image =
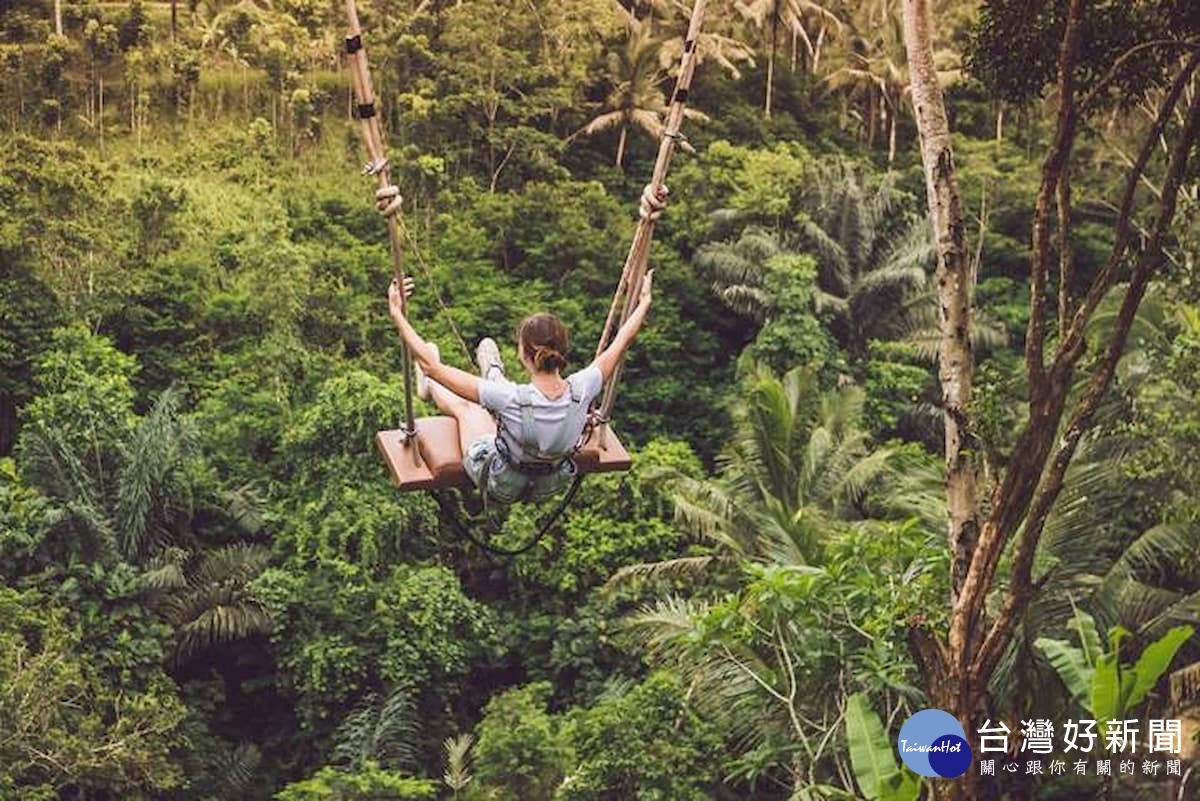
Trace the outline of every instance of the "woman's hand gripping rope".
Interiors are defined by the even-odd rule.
[[[663,210],[668,205],[669,190],[665,184],[661,184],[656,187],[652,184],[648,184],[644,189],[640,199],[639,210],[640,217],[650,220],[657,220]]]
[[[405,308],[404,299],[412,296],[415,286],[414,278],[406,276],[404,280],[403,295],[401,292],[400,287],[395,279],[389,284],[388,293],[389,311],[393,320],[397,322],[405,317]]]

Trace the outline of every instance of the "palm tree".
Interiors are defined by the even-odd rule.
[[[669,76],[660,66],[660,53],[662,42],[652,37],[647,24],[630,17],[628,28],[629,35],[624,47],[607,55],[606,61],[612,87],[603,105],[607,110],[595,117],[572,136],[591,136],[614,129],[620,129],[614,164],[622,169],[630,128],[638,130],[658,142],[666,128],[663,118],[667,100],[660,86]],[[684,114],[691,119],[707,119],[705,115],[693,109],[687,109]],[[692,150],[686,142],[680,143],[685,149]]]
[[[875,180],[848,162],[837,161],[819,166],[813,173],[810,192],[802,202],[802,213],[798,216],[801,240],[818,257],[817,308],[833,315],[832,331],[843,348],[862,355],[870,339],[896,338],[907,330],[910,319],[909,310],[925,299],[928,274],[932,271],[935,252],[923,220],[897,215],[902,197],[890,175]]]
[[[785,251],[773,233],[759,226],[747,226],[735,242],[723,241],[705,243],[698,248],[694,258],[697,268],[711,279],[714,293],[735,312],[749,317],[759,324],[767,317],[771,304],[771,295],[765,284],[765,272],[770,261]]]
[[[688,695],[726,726],[739,751],[757,754],[752,778],[771,765],[785,765],[794,790],[813,784],[840,759],[825,732],[837,730],[848,667],[842,633],[853,633],[843,598],[829,604],[838,568],[827,560],[839,540],[854,528],[873,534],[884,521],[920,518],[921,522],[891,523],[906,540],[932,540],[945,524],[937,517],[940,474],[933,464],[897,464],[898,455],[888,449],[872,449],[857,423],[863,397],[857,387],[822,393],[810,373],[797,367],[780,378],[759,367],[750,367],[743,378],[742,401],[734,411],[735,432],[720,461],[719,476],[708,480],[676,479],[677,515],[693,532],[716,546],[715,555],[626,568],[613,577],[615,582],[658,573],[698,572],[719,564],[726,568],[721,586],[735,586],[727,595],[686,599],[671,595],[645,607],[628,621],[652,660],[683,673],[692,688]]]
[[[864,395],[856,386],[822,393],[811,371],[798,366],[780,377],[760,365],[743,365],[741,400],[733,409],[734,435],[719,459],[719,476],[713,480],[675,477],[676,515],[695,535],[717,546],[719,556],[738,561],[790,566],[822,564],[825,542],[840,529],[880,516],[899,519],[929,516],[939,482],[938,475],[908,465],[901,475],[893,474],[893,452],[888,448],[871,449],[867,436],[858,426]],[[868,504],[865,493],[887,477],[888,491]],[[618,577],[658,570],[664,566],[641,565],[623,569]],[[690,560],[686,566],[695,568],[710,560]]]
[[[89,553],[119,556],[136,563],[161,546],[186,540],[193,502],[193,489],[186,469],[193,454],[194,430],[178,416],[179,392],[173,389],[162,393],[148,414],[123,438],[90,454],[81,451],[65,431],[35,422],[23,431],[21,442],[23,467],[30,480],[58,504],[60,523],[73,529]]]
[[[247,543],[236,543],[203,553],[171,549],[154,560],[141,578],[142,585],[149,592],[150,603],[175,630],[176,638],[171,660],[175,664],[183,664],[200,652],[222,644],[270,633],[273,627],[269,611],[251,593],[248,586],[268,565],[271,553],[263,546]]]
[[[909,77],[903,35],[901,5],[897,0],[870,0],[852,5],[848,23],[850,30],[843,47],[834,53],[835,65],[825,80],[830,87],[843,93],[844,103],[852,102],[858,104],[862,138],[867,147],[874,147],[878,134],[886,129],[889,169],[894,162],[897,148],[897,126],[906,104],[909,91]],[[961,79],[960,57],[948,48],[935,53],[940,84],[945,88]]]
[[[1200,622],[1200,524],[1158,524],[1140,532],[1131,532],[1122,515],[1128,509],[1128,492],[1118,443],[1095,437],[1086,443],[1080,455],[1069,468],[1061,494],[1047,522],[1036,556],[1040,572],[1034,595],[992,680],[992,695],[999,709],[1011,717],[1052,714],[1055,700],[1067,715],[1070,702],[1053,667],[1039,654],[1035,644],[1039,638],[1068,639],[1069,623],[1082,609],[1094,617],[1101,632],[1118,624],[1133,633],[1128,642],[1132,653],[1157,639],[1181,621]]]
[[[858,102],[863,114],[862,135],[866,146],[873,147],[881,125],[886,126],[888,137],[888,166],[892,165],[895,157],[897,122],[909,84],[899,5],[893,0],[876,0],[855,5],[849,22],[851,30],[846,47],[839,56],[840,63],[825,79],[832,88],[846,92],[849,100]]]
[[[127,432],[119,431],[94,458],[81,458],[78,444],[61,430],[36,423],[22,432],[22,464],[32,483],[48,495],[56,507],[58,528],[83,558],[125,562],[142,568],[141,585],[147,592],[147,603],[176,628],[176,642],[172,660],[177,664],[214,645],[270,631],[271,622],[265,608],[251,597],[246,585],[266,567],[270,553],[262,547],[241,542],[205,553],[197,551],[197,537],[192,527],[200,493],[194,481],[195,431],[179,410],[181,392],[173,388],[163,392],[146,415]],[[251,533],[256,521],[254,499],[245,493],[227,493],[209,499],[214,507],[230,510],[229,526],[241,535]]]
[[[777,58],[779,32],[781,27],[793,36],[793,41],[799,40],[804,41],[813,69],[819,60],[820,46],[824,39],[826,30],[840,29],[841,23],[838,17],[822,4],[808,0],[736,0],[735,5],[736,10],[769,37],[766,82],[764,101],[764,116],[771,117],[775,69]],[[810,28],[815,28],[819,31],[815,39],[809,32]]]

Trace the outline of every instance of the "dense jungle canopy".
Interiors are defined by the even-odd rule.
[[[391,799],[598,801],[1165,797],[1184,777],[1021,774],[929,781],[899,766],[894,737],[909,714],[932,705],[953,712],[971,734],[986,721],[1136,720],[1182,717],[1169,680],[1200,656],[1200,345],[1200,5],[1183,0],[709,0],[684,130],[654,242],[655,303],[626,365],[613,423],[635,458],[629,472],[588,477],[572,507],[530,553],[502,559],[457,534],[427,493],[397,493],[373,445],[376,430],[395,427],[405,405],[398,338],[386,311],[392,267],[342,60],[344,6],[318,0],[2,0],[0,13],[0,801],[295,801]],[[571,326],[573,369],[586,365],[603,325],[654,160],[692,6],[670,0],[358,0],[394,179],[401,191],[413,323],[463,368],[480,336],[494,336],[515,365],[514,325],[529,312],[550,308]],[[515,506],[495,541],[521,543],[536,526],[540,507]]]

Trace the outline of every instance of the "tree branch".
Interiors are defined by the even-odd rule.
[[[1160,39],[1141,43],[1130,48],[1115,59],[1109,69],[1079,101],[1079,108],[1086,113],[1099,95],[1115,77],[1117,73],[1130,58],[1145,50],[1160,47],[1164,48],[1193,49],[1200,47],[1200,41],[1171,39]]]
[[[1136,162],[1129,172],[1119,208],[1112,252],[1080,305],[1075,311],[1069,329],[1062,335],[1055,361],[1055,370],[1070,369],[1081,354],[1083,334],[1095,310],[1115,282],[1131,241],[1133,209],[1136,191],[1157,143],[1169,123],[1172,112],[1191,76],[1200,64],[1200,52],[1195,52],[1177,76],[1159,108],[1158,115],[1139,152]]]
[[[993,625],[972,665],[972,672],[980,676],[990,675],[1011,639],[1019,614],[1023,609],[1032,591],[1032,569],[1036,550],[1047,518],[1061,491],[1065,475],[1080,441],[1110,385],[1125,347],[1133,321],[1151,279],[1164,260],[1164,243],[1175,215],[1179,192],[1188,166],[1190,151],[1200,132],[1200,95],[1191,99],[1186,123],[1172,154],[1165,179],[1157,217],[1149,243],[1140,255],[1100,363],[1076,406],[1048,470],[1039,485],[1014,551],[1013,573],[1001,613]]]
[[[1080,28],[1083,12],[1083,0],[1071,0],[1058,59],[1058,82],[1059,108],[1055,135],[1045,161],[1033,219],[1030,293],[1030,315],[1025,338],[1025,356],[1031,404],[1039,404],[1044,368],[1044,348],[1048,300],[1047,279],[1049,268],[1049,229],[1050,203],[1069,161],[1076,134],[1075,69],[1081,35]]]
[[[1071,239],[1072,232],[1071,203],[1071,187],[1070,170],[1069,165],[1063,171],[1057,190],[1056,198],[1057,202],[1059,241],[1058,329],[1060,333],[1065,330],[1070,307],[1070,292],[1073,275],[1072,267],[1073,249]]]
[[[1113,251],[1071,318],[1070,328],[1062,337],[1038,404],[1030,401],[1030,418],[1017,440],[1010,463],[992,495],[991,514],[981,529],[979,545],[973,557],[963,590],[964,601],[952,613],[951,628],[969,630],[979,613],[1008,538],[1024,516],[1042,475],[1053,444],[1052,440],[1064,410],[1072,372],[1083,351],[1083,334],[1096,308],[1115,280],[1130,244],[1134,202],[1137,187],[1157,141],[1162,135],[1188,79],[1200,63],[1200,53],[1196,53],[1176,78],[1161,106],[1155,123],[1144,142],[1136,164],[1128,175],[1115,228]]]

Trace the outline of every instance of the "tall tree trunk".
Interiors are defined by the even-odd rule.
[[[867,109],[865,135],[865,144],[868,150],[873,150],[875,141],[875,137],[878,124],[877,118],[879,105],[875,94],[876,90],[872,84],[868,89],[866,106],[867,104]]]
[[[951,556],[951,604],[956,604],[968,569],[978,529],[975,467],[969,456],[968,408],[972,397],[973,357],[969,335],[972,297],[970,267],[966,246],[964,221],[943,94],[938,81],[933,48],[933,24],[930,0],[903,0],[903,31],[925,176],[929,213],[936,240],[940,335],[938,348],[939,378],[942,392],[948,533]],[[927,650],[938,652],[925,660],[926,679],[932,703],[958,718],[969,733],[975,730],[975,709],[982,688],[971,685],[966,663],[967,655],[952,632],[948,652],[938,644],[928,643]],[[973,798],[977,779],[971,771],[958,782],[933,782],[935,798]]]
[[[764,116],[768,118],[771,116],[772,99],[775,65],[777,52],[777,34],[779,17],[778,10],[778,2],[773,7],[771,22],[770,48],[768,59],[764,105]]]
[[[177,4],[178,0],[170,0],[170,38],[173,43],[176,39],[177,29]]]
[[[891,170],[894,165],[896,151],[897,125],[898,108],[888,108],[887,111],[889,131],[888,134],[888,169]]]
[[[932,45],[932,18],[929,0],[904,0],[904,33],[911,78],[911,90],[920,138],[930,218],[934,229],[937,251],[937,285],[940,309],[939,374],[944,404],[945,454],[950,543],[956,555],[973,536],[977,523],[975,473],[968,457],[965,425],[972,392],[973,358],[970,341],[971,285],[962,209],[943,95],[937,78]],[[957,594],[965,566],[954,565],[953,593]]]
[[[64,34],[62,11],[62,0],[54,0],[53,8],[55,28],[55,31],[58,36],[63,36]]]
[[[100,155],[103,157],[105,144],[104,139],[104,82],[102,74],[98,80],[98,120],[99,142]]]
[[[919,628],[910,631],[910,643],[933,704],[958,717],[968,731],[976,731],[985,690],[1043,578],[1034,576],[1035,555],[1048,517],[1061,492],[1066,472],[1110,385],[1147,286],[1166,259],[1164,251],[1194,146],[1200,135],[1200,96],[1189,95],[1183,115],[1177,107],[1200,65],[1200,53],[1193,52],[1161,100],[1156,117],[1125,180],[1108,257],[1079,297],[1067,296],[1058,317],[1068,324],[1053,334],[1053,356],[1047,364],[1052,256],[1049,233],[1052,202],[1071,203],[1065,182],[1083,111],[1098,93],[1111,88],[1103,78],[1078,98],[1075,75],[1088,5],[1084,0],[1071,0],[1058,53],[1058,113],[1033,214],[1030,265],[1030,318],[1024,335],[1029,417],[1018,432],[1012,453],[990,493],[986,516],[980,522],[973,469],[964,449],[970,443],[968,411],[972,365],[968,338],[971,288],[963,247],[964,233],[942,95],[933,69],[930,0],[904,0],[904,32],[931,213],[937,237],[940,315],[939,372],[945,406],[946,457],[952,604],[949,629],[944,641]],[[1176,130],[1148,231],[1137,231],[1138,190],[1147,168],[1173,123]],[[1117,316],[1086,373],[1077,368],[1086,350],[1085,334],[1098,308],[1119,280],[1127,280]],[[970,773],[956,782],[933,782],[935,800],[978,799],[979,778]],[[1008,569],[1001,601],[994,603],[998,568],[1007,555]],[[1066,240],[1071,236],[1069,224],[1061,227]],[[1072,392],[1084,378],[1084,390]]]
[[[615,165],[619,168],[623,170],[623,160],[627,141],[628,129],[628,125],[624,122],[621,128],[615,160]]]

